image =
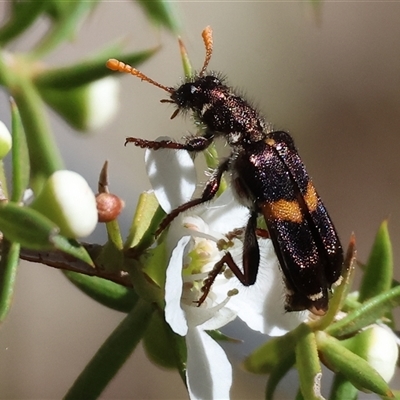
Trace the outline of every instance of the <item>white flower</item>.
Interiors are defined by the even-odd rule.
[[[239,268],[242,264],[243,243],[241,235],[228,239],[225,235],[235,229],[245,227],[249,217],[249,210],[236,201],[230,187],[220,197],[210,202],[195,207],[180,215],[172,222],[167,235],[167,246],[171,254],[167,269],[165,293],[166,306],[165,310],[166,320],[175,332],[186,337],[188,354],[187,367],[187,377],[189,392],[192,399],[203,398],[228,398],[232,379],[231,366],[223,350],[205,331],[219,329],[239,316],[251,328],[270,335],[281,335],[292,329],[305,319],[309,312],[293,313],[286,313],[284,309],[285,289],[278,262],[270,239],[258,239],[260,250],[260,263],[256,283],[248,287],[244,286],[228,268],[216,277],[207,296],[199,308],[197,302],[203,293],[201,289],[209,273],[228,249]],[[167,213],[191,199],[195,186],[196,173],[192,159],[186,151],[165,149],[146,152],[146,164],[150,180],[159,203]]]

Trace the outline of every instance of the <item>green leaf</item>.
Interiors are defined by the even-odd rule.
[[[154,243],[154,235],[162,219],[165,215],[165,213],[161,208],[153,192],[145,192],[140,195],[134,218],[131,225],[129,234],[124,246],[125,249],[131,249],[135,254],[139,254]]]
[[[137,0],[136,3],[140,4],[150,20],[155,24],[160,25],[168,29],[173,33],[177,33],[179,29],[178,21],[174,14],[173,6],[170,1],[164,0],[154,0],[150,1],[146,0]]]
[[[359,297],[358,301],[363,302],[390,289],[392,284],[393,272],[393,260],[392,247],[388,230],[388,222],[386,219],[381,225],[377,233],[368,261],[366,265],[359,292]]]
[[[275,368],[280,364],[282,359],[285,359],[291,355],[294,357],[295,349],[296,344],[299,338],[309,332],[309,327],[305,324],[301,324],[295,329],[280,337],[275,337],[273,338],[257,349],[249,356],[244,361],[243,366],[247,371],[259,374],[268,373],[272,373]]]
[[[58,234],[59,228],[50,220],[39,212],[28,207],[24,207],[12,202],[0,204],[0,230],[8,240],[19,243],[24,247],[28,249],[38,250],[51,249],[58,249],[79,259],[91,266],[94,266],[93,261],[83,246],[75,240],[67,238]]]
[[[48,89],[64,91],[64,90],[78,88],[108,76],[119,76],[122,74],[116,74],[105,66],[106,62],[109,57],[122,59],[126,63],[135,66],[139,65],[150,58],[157,52],[159,48],[150,49],[143,51],[133,53],[123,54],[115,45],[108,49],[104,50],[98,55],[89,60],[78,63],[71,66],[49,69],[43,71],[35,77],[35,84],[40,91]]]
[[[58,90],[54,90],[47,88],[40,88],[40,94],[43,100],[67,122],[70,126],[79,131],[85,131],[89,129],[90,120],[89,93],[89,86],[82,86],[80,87],[75,87],[71,89]]]
[[[183,377],[185,376],[187,352],[186,351],[186,346],[184,337],[178,335],[173,332],[169,325],[165,320],[163,313],[160,311],[153,313],[151,321],[144,336],[144,346],[147,354],[151,360],[160,366],[166,368],[173,368],[178,370]]]
[[[54,247],[55,248],[73,256],[78,259],[93,267],[94,267],[93,261],[84,246],[82,246],[79,242],[74,239],[67,238],[61,235],[56,234],[51,237],[51,241]]]
[[[207,334],[216,341],[220,341],[232,343],[238,343],[236,344],[242,343],[242,340],[238,339],[228,336],[220,331],[218,330],[206,330]]]
[[[324,330],[333,323],[336,318],[336,316],[342,309],[348,298],[348,294],[355,271],[354,263],[356,251],[355,250],[355,238],[353,234],[350,239],[343,266],[342,281],[339,286],[334,289],[334,293],[329,303],[329,308],[325,316],[309,323],[313,330]]]
[[[46,4],[46,1],[29,0],[21,2],[13,1],[11,5],[12,9],[11,15],[7,22],[1,27],[0,32],[0,43],[3,47],[8,42],[17,37],[27,29],[38,17],[42,13],[44,8]]]
[[[386,381],[377,373],[375,369],[370,366],[368,362],[343,346],[340,341],[330,336],[324,332],[320,331],[315,333],[317,342],[318,350],[323,354],[321,358],[328,367],[334,371],[342,374],[356,387],[364,390],[368,390],[383,396],[394,397]]]
[[[321,391],[321,382],[322,374],[319,360],[315,335],[310,329],[308,332],[300,336],[296,345],[296,364],[299,374],[301,391],[304,398],[308,400],[322,400]]]
[[[160,287],[163,288],[165,287],[166,274],[167,264],[168,261],[166,255],[166,245],[165,241],[158,245],[158,246],[147,251],[145,255],[139,260],[143,262],[142,271],[154,282]]]
[[[3,239],[1,246],[0,269],[0,323],[4,321],[8,313],[11,306],[19,261],[19,257],[20,245],[17,243],[12,243],[5,239]]]
[[[53,238],[58,234],[58,228],[54,223],[37,211],[29,208],[20,206],[15,203],[10,202],[0,206],[0,230],[8,240],[19,243],[24,247],[31,249],[50,249],[54,247],[53,242]]]
[[[357,400],[358,396],[358,389],[350,382],[340,373],[335,375],[332,385],[329,400],[344,400],[342,399],[351,400]]]
[[[63,399],[68,400],[84,400],[97,399],[107,385],[116,374],[136,347],[142,338],[146,330],[151,318],[154,309],[152,305],[140,299],[136,305],[107,339],[94,356],[79,376]]]
[[[8,199],[8,192],[7,183],[3,160],[0,160],[0,203]]]
[[[139,260],[131,259],[127,259],[125,265],[128,269],[131,278],[134,283],[136,291],[140,297],[150,302],[158,303],[160,306],[164,304],[164,295],[165,277],[167,264],[167,260],[165,254],[165,242],[156,247],[146,252]]]
[[[84,0],[62,2],[58,1],[47,1],[48,5],[48,14],[53,17],[53,22],[52,26],[31,54],[33,57],[38,58],[49,52],[62,42],[66,40],[71,39],[80,26],[81,19],[97,5],[98,0],[92,0],[88,1]]]
[[[76,6],[77,5],[71,4],[73,2],[54,0],[48,0],[44,3],[47,3],[46,12],[46,13],[53,22],[59,22],[66,18],[68,18],[69,14],[73,11]],[[74,3],[79,3],[80,0],[78,0]]]
[[[296,360],[295,353],[294,351],[285,354],[284,353],[279,361],[271,371],[269,377],[266,388],[266,397],[265,395],[266,400],[273,400],[274,396],[275,390],[281,380],[294,365]]]
[[[29,81],[25,80],[20,82],[13,87],[12,94],[18,107],[20,113],[27,139],[31,166],[31,188],[37,193],[40,191],[41,187],[50,175],[58,170],[63,169],[63,163],[57,146],[52,135],[44,110],[44,105],[35,87]]]
[[[101,304],[114,310],[126,313],[129,313],[138,301],[138,296],[134,290],[123,286],[105,279],[93,276],[93,277],[69,271],[62,271],[70,281],[83,292],[93,299]]]
[[[24,130],[18,108],[14,100],[11,100],[12,126],[12,139],[13,143],[12,150],[12,190],[11,201],[18,202],[22,201],[24,193],[29,184],[30,166],[28,149]]]
[[[116,246],[114,242],[108,241],[101,249],[100,253],[96,256],[95,261],[96,265],[100,265],[102,269],[108,272],[114,272],[123,270],[124,266],[124,255],[121,249]]]
[[[397,286],[388,291],[365,302],[358,308],[351,312],[345,317],[326,328],[326,332],[335,337],[344,337],[355,333],[359,330],[375,322],[383,316],[387,312],[400,305],[400,286]]]
[[[192,67],[190,59],[186,48],[182,40],[179,37],[179,43],[182,65],[185,77],[188,80],[194,77],[195,76],[195,72]]]
[[[302,390],[298,390],[298,392],[296,394],[295,400],[306,400],[303,395],[301,391]]]

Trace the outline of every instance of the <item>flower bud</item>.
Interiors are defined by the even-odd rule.
[[[5,124],[1,121],[0,122],[0,160],[4,158],[10,150],[12,146],[12,138],[10,133],[8,129]]]
[[[389,328],[385,328],[378,325],[373,325],[352,338],[343,341],[346,347],[366,360],[382,377],[386,382],[390,381],[394,374],[398,355],[398,347],[393,332],[391,332]]]
[[[119,215],[124,207],[124,201],[117,196],[113,194],[109,193],[100,193],[96,195],[96,199],[98,215],[98,222],[109,222],[115,220]]]
[[[60,229],[60,233],[69,238],[75,238],[87,236],[92,233],[97,223],[97,210],[95,196],[85,179],[75,172],[66,170],[58,170],[50,176],[36,199],[32,202],[31,207],[40,212],[58,225]]]
[[[118,108],[118,94],[119,84],[117,78],[107,77],[91,83],[70,89],[60,89],[48,87],[39,87],[40,92],[44,100],[68,122],[72,126],[76,129],[82,131],[98,129],[107,123],[115,114]]]

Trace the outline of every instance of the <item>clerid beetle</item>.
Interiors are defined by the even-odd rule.
[[[283,273],[287,289],[286,311],[308,310],[317,315],[324,315],[328,308],[329,296],[332,286],[340,281],[343,263],[343,249],[333,224],[310,178],[289,134],[283,131],[274,131],[271,126],[245,99],[226,84],[219,74],[206,72],[212,53],[213,41],[211,28],[207,27],[202,34],[206,52],[205,60],[201,71],[176,88],[159,84],[132,67],[114,59],[108,60],[107,67],[113,70],[129,73],[160,88],[169,93],[169,99],[161,101],[172,103],[177,107],[171,119],[181,111],[192,111],[195,117],[205,128],[201,135],[188,138],[184,144],[168,140],[156,142],[130,137],[125,140],[143,148],[156,149],[164,148],[185,150],[194,153],[203,151],[218,137],[223,137],[231,148],[231,155],[221,162],[207,182],[201,196],[178,207],[165,217],[156,234],[160,234],[179,214],[195,206],[213,199],[217,192],[224,172],[230,172],[232,188],[238,200],[250,210],[250,216],[244,231],[243,272],[236,264],[228,251],[216,265],[205,282],[199,305],[204,301],[216,276],[226,264],[244,286],[255,284],[259,267],[260,255],[257,239],[257,217],[262,213]]]

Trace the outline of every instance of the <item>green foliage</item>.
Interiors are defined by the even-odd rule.
[[[68,124],[78,130],[86,130],[94,126],[89,121],[90,102],[89,91],[104,78],[117,75],[105,67],[106,58],[114,57],[136,66],[150,58],[158,49],[126,53],[120,43],[108,45],[102,50],[72,65],[53,67],[43,63],[43,57],[66,41],[78,36],[79,27],[100,1],[13,1],[8,4],[8,16],[0,31],[0,85],[11,95],[12,141],[11,187],[9,196],[1,162],[0,167],[0,322],[4,321],[10,310],[19,260],[24,258],[61,269],[74,285],[96,302],[127,315],[96,353],[66,394],[65,399],[96,399],[142,340],[150,360],[162,367],[176,369],[185,384],[187,351],[185,338],[174,333],[164,317],[165,276],[168,262],[165,234],[156,239],[154,234],[165,214],[152,193],[142,193],[127,238],[123,240],[117,220],[106,223],[108,241],[103,245],[92,245],[61,234],[60,225],[45,217],[45,213],[25,204],[27,189],[32,189],[37,199],[49,177],[64,166],[49,125],[45,105],[49,106]],[[366,328],[378,324],[394,328],[391,311],[400,304],[400,286],[393,284],[393,264],[391,244],[386,220],[379,229],[364,271],[359,294],[350,293],[353,270],[354,239],[350,242],[342,283],[335,289],[328,313],[321,318],[304,323],[285,335],[269,340],[245,359],[243,366],[248,372],[270,375],[266,387],[266,399],[272,399],[279,383],[292,367],[298,369],[299,383],[298,399],[320,399],[321,362],[335,373],[330,399],[356,399],[359,390],[368,390],[386,398],[394,397],[389,386],[367,360],[370,347]],[[151,22],[176,34],[179,26],[170,1],[137,1]],[[8,47],[25,32],[39,18],[46,18],[51,24],[38,43],[26,54],[13,54]],[[211,168],[216,166],[218,155],[211,145],[205,154],[207,165]],[[194,74],[182,42],[181,48],[185,76]],[[214,340],[235,342],[218,331],[209,331]],[[225,189],[226,183],[222,181],[220,192]]]
[[[94,85],[111,76],[116,80],[119,76],[105,67],[106,60],[111,57],[123,59],[127,63],[136,66],[150,58],[159,48],[127,53],[121,43],[109,44],[95,54],[68,66],[52,67],[43,62],[42,58],[67,40],[75,39],[82,22],[95,8],[99,1],[21,1],[9,1],[5,23],[0,28],[0,85],[11,95],[12,133],[12,152],[11,195],[9,199],[2,162],[0,168],[0,236],[1,253],[0,266],[0,321],[5,320],[11,306],[18,264],[20,257],[62,269],[71,282],[94,300],[112,309],[129,314],[100,349],[68,393],[67,398],[94,398],[99,395],[143,337],[155,306],[141,299],[133,288],[127,271],[134,268],[133,274],[145,278],[145,265],[135,263],[133,268],[131,257],[126,257],[117,220],[107,223],[108,242],[104,246],[84,244],[60,234],[60,227],[45,216],[53,206],[46,198],[44,210],[39,211],[24,204],[27,189],[32,188],[36,196],[40,193],[49,177],[55,172],[63,168],[63,162],[53,137],[48,120],[45,104],[49,105],[73,128],[83,130],[98,126],[89,122],[91,104],[90,91]],[[143,218],[136,218],[125,246],[126,251],[138,244],[137,250],[143,255],[154,241],[151,231],[159,222],[163,215],[154,199],[142,208],[149,221],[147,225],[143,223]],[[14,54],[6,47],[26,32],[40,18],[50,20],[50,26],[41,39],[30,51],[24,54]],[[178,24],[172,14],[172,6],[167,2],[159,1],[152,4],[143,1],[142,6],[153,22],[175,32]],[[105,93],[100,97],[115,103],[117,99]],[[162,282],[159,276],[148,267],[148,272],[157,281]],[[182,373],[183,359],[174,366]],[[157,288],[158,303],[163,304]],[[171,337],[169,325],[165,337]]]
[[[243,364],[246,369],[254,373],[265,373],[270,375],[266,390],[266,399],[272,399],[277,385],[291,367],[295,365],[299,373],[301,394],[299,398],[312,399],[319,399],[321,395],[319,391],[321,377],[319,363],[321,362],[336,374],[329,399],[356,398],[358,390],[370,391],[391,399],[393,395],[387,383],[366,360],[371,345],[368,340],[363,339],[365,334],[363,329],[377,323],[392,323],[387,318],[387,313],[400,304],[399,285],[388,289],[362,302],[341,319],[336,320],[335,316],[341,309],[345,302],[351,281],[354,241],[349,246],[350,250],[346,256],[347,272],[343,278],[341,285],[336,289],[327,314],[319,320],[306,324],[302,324],[297,328],[281,337],[274,338],[248,356]],[[377,248],[376,242],[384,243],[384,249],[390,248],[390,239],[385,229],[380,229],[374,247]],[[377,281],[387,280],[388,270],[383,268],[374,271]],[[383,232],[384,239],[379,239]],[[380,252],[383,246],[378,246]]]

